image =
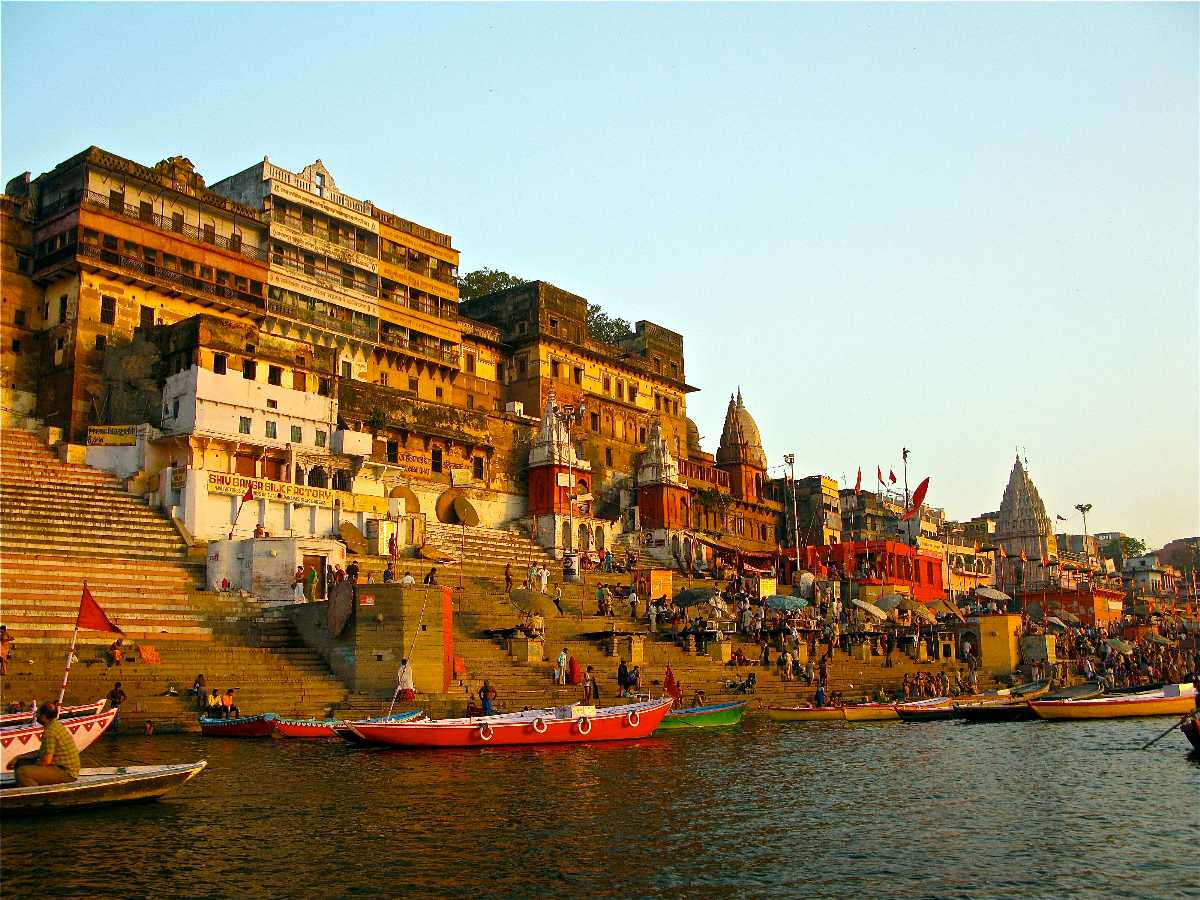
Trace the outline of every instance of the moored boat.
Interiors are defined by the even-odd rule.
[[[458,748],[629,740],[649,736],[660,724],[673,703],[669,697],[659,700],[599,709],[582,706],[569,706],[482,717],[400,722],[362,722],[348,723],[349,728],[360,738],[368,743],[425,748]]]
[[[844,707],[824,707],[802,706],[789,707],[775,706],[767,706],[768,716],[774,721],[826,721],[845,720]]]
[[[843,708],[844,716],[847,721],[894,721],[899,719],[895,704],[885,703],[861,703],[863,704],[848,705]]]
[[[1074,700],[1089,699],[1100,697],[1104,692],[1104,686],[1099,681],[1089,681],[1069,687],[1063,688],[1042,695],[1041,700]]]
[[[300,719],[277,717],[273,735],[282,738],[310,739],[331,738],[338,736],[335,729],[346,724],[345,720],[337,719]],[[386,721],[401,722],[421,717],[423,713],[419,710],[398,712],[392,715],[362,720],[367,722]]]
[[[277,724],[277,718],[273,712],[253,716],[224,719],[215,719],[202,716],[199,720],[202,734],[206,736],[250,738],[267,737],[272,734]]]
[[[206,761],[202,760],[197,763],[81,769],[76,781],[60,784],[17,788],[15,777],[6,773],[0,780],[0,810],[4,815],[49,813],[94,806],[159,799],[193,778],[206,767]]]
[[[716,727],[726,727],[739,725],[748,701],[732,701],[721,703],[670,711],[663,719],[658,730],[671,729]]]
[[[43,725],[34,723],[29,725],[7,728],[0,732],[0,771],[7,771],[16,757],[28,752],[37,750],[40,745],[43,729]],[[79,716],[61,721],[71,735],[78,750],[82,752],[101,736],[117,717],[118,709],[112,709],[105,712],[88,716]]]
[[[957,703],[953,705],[954,716],[970,722],[992,722],[1025,721],[1036,719],[1036,715],[1029,706],[1028,700],[1020,699],[1007,699],[1003,700],[994,700],[972,703]]]
[[[918,722],[952,719],[955,714],[953,703],[949,697],[939,697],[897,704],[896,711],[901,721]]]
[[[1161,689],[1142,693],[1072,700],[1030,700],[1030,706],[1041,719],[1061,720],[1066,719],[1097,719],[1173,715],[1182,715],[1195,708],[1195,689],[1190,685],[1168,685]]]
[[[107,703],[106,698],[92,703],[73,706],[60,707],[59,720],[76,717],[99,714]],[[16,713],[8,713],[0,715],[0,729],[34,724],[36,713],[33,709]]]
[[[1196,752],[1200,753],[1200,719],[1198,719],[1197,714],[1194,713],[1180,724],[1180,729],[1187,738]]]

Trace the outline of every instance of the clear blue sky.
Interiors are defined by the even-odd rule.
[[[795,451],[799,472],[872,479],[876,464],[899,469],[900,446],[910,447],[912,480],[932,473],[930,500],[960,519],[997,507],[1019,444],[1052,515],[1090,501],[1089,530],[1125,530],[1154,544],[1200,532],[1198,333],[1198,8],[1195,4],[841,5],[66,5],[5,3],[2,8],[3,174],[39,173],[93,143],[148,164],[181,152],[212,182],[268,155],[293,170],[321,157],[346,192],[453,235],[466,271],[485,265],[556,283],[630,319],[649,319],[684,333],[693,415],[714,451],[728,395],[740,384],[773,463]]]

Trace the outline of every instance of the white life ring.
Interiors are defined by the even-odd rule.
[[[592,722],[586,717],[581,717],[578,722],[578,732],[582,735],[586,735],[590,733],[592,729]]]
[[[532,721],[532,727],[535,732],[539,734],[544,734],[547,730],[547,726],[543,718],[539,717]]]
[[[479,730],[479,737],[481,740],[486,742],[491,740],[494,734],[492,727],[488,723],[484,723]]]
[[[631,710],[626,717],[627,724],[631,727],[637,727],[640,723],[640,713],[636,710]]]

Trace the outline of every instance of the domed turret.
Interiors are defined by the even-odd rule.
[[[767,462],[758,427],[745,406],[739,388],[736,397],[731,396],[728,407],[721,439],[716,458],[718,464],[744,464],[766,470]]]
[[[690,418],[686,418],[686,448],[689,456],[694,454],[698,454],[703,452],[701,447],[699,429],[695,422]]]

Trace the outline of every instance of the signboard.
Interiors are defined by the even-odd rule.
[[[177,493],[184,488],[186,481],[187,469],[179,466],[172,468],[171,481],[171,486],[173,491]]]
[[[571,487],[574,482],[573,473],[558,472],[556,477],[558,487]]]
[[[87,433],[87,446],[132,446],[136,444],[136,425],[123,425],[121,426],[89,426]]]
[[[376,602],[376,598],[374,594],[359,594],[359,607],[374,607]]]
[[[278,502],[288,502],[302,505],[332,507],[335,495],[333,490],[239,475],[234,473],[221,473],[208,471],[207,493],[235,496],[244,496],[248,488],[253,487],[254,499],[265,499]]]
[[[464,468],[450,468],[451,486],[469,486],[472,481],[472,473],[470,469]]]

